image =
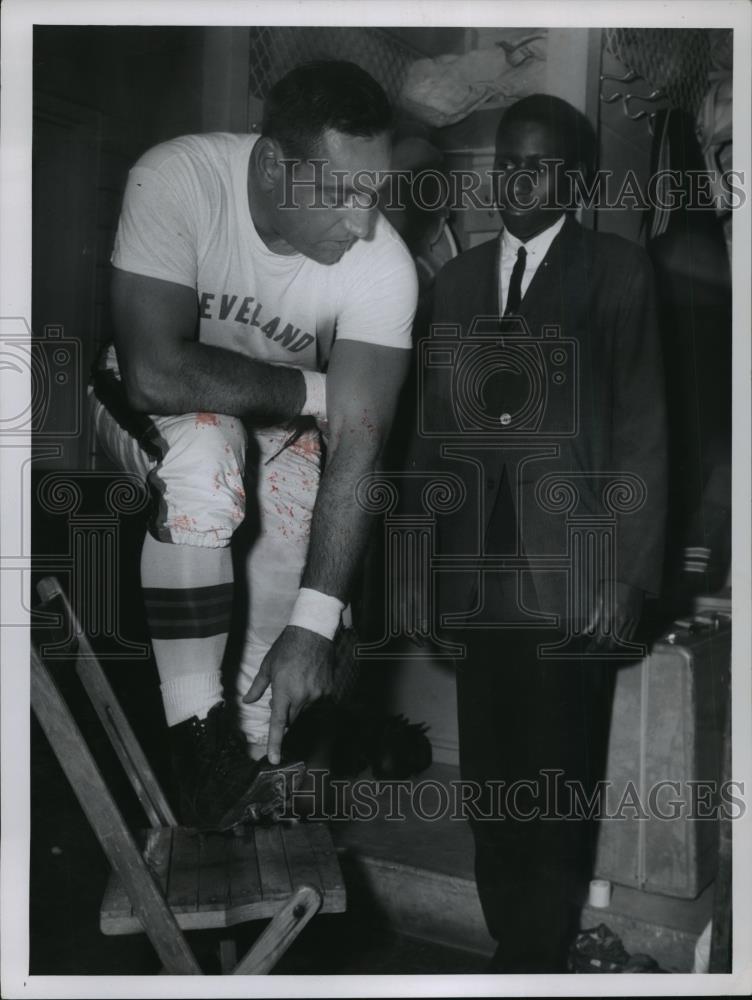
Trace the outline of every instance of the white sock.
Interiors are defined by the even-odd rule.
[[[161,690],[165,714],[168,726],[174,726],[194,716],[202,719],[206,717],[213,706],[223,699],[223,694],[220,670],[210,673],[194,673],[177,676],[161,684]]]

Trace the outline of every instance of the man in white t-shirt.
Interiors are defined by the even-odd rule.
[[[316,62],[295,68],[269,92],[260,135],[211,134],[180,137],[148,151],[130,172],[112,259],[115,339],[93,381],[92,403],[99,438],[108,454],[124,468],[141,470],[156,500],[140,564],[143,593],[180,790],[182,821],[204,828],[225,828],[254,812],[263,769],[277,767],[285,727],[330,685],[332,643],[364,543],[368,517],[355,500],[356,483],[376,466],[409,362],[410,332],[418,293],[414,267],[405,246],[377,209],[374,193],[390,165],[390,106],[379,84],[352,62]],[[239,727],[223,701],[221,672],[234,598],[242,585],[247,619],[238,680]],[[254,534],[245,580],[234,580],[230,541],[243,520]],[[245,505],[249,485],[258,499]]]

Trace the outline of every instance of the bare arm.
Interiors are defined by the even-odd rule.
[[[362,477],[376,468],[393,418],[399,392],[407,372],[410,356],[409,351],[344,340],[334,344],[327,376],[327,408],[330,430],[327,460],[314,509],[308,558],[302,585],[346,601],[351,581],[363,551],[367,535],[369,516],[356,501],[356,486]],[[288,626],[271,647],[244,701],[256,701],[271,682],[272,686],[272,712],[268,748],[270,762],[278,763],[284,729],[306,705],[325,693],[331,681],[331,640],[306,629]]]
[[[370,517],[356,502],[355,491],[361,478],[376,468],[392,422],[399,393],[406,375],[410,356],[409,351],[342,340],[333,349],[327,376],[327,409],[330,429],[326,464],[314,510],[308,559],[301,584],[347,601],[350,583],[364,548]]]
[[[199,343],[196,292],[187,286],[115,269],[112,286],[113,313],[117,354],[129,403],[135,410],[156,414],[177,414],[189,412],[215,412],[245,417],[262,426],[287,422],[299,414],[305,401],[305,383],[299,370],[265,363],[225,349]]]

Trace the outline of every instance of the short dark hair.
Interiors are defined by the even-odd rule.
[[[274,85],[266,98],[262,126],[262,134],[278,142],[286,156],[303,159],[313,155],[324,132],[329,128],[348,135],[368,137],[390,130],[392,126],[392,108],[384,91],[377,81],[359,66],[349,61],[331,60],[315,60],[295,67]]]
[[[587,176],[595,170],[597,150],[595,130],[586,116],[563,99],[548,94],[534,94],[518,101],[504,111],[497,127],[496,138],[497,144],[500,135],[508,126],[522,122],[534,122],[549,128],[555,139],[558,153],[564,158],[566,168],[574,168],[581,164]]]

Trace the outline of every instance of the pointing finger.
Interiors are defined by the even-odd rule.
[[[243,697],[242,701],[245,703],[251,703],[256,701],[263,695],[270,683],[269,671],[262,665],[260,669],[247,693]]]
[[[272,703],[272,710],[267,748],[267,756],[270,763],[275,765],[280,763],[281,755],[281,746],[286,726],[289,707],[289,699],[285,698],[281,700],[278,699]]]

